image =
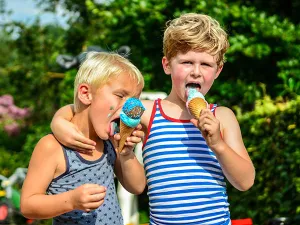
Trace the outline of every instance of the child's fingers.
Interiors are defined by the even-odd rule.
[[[90,195],[98,194],[100,193],[104,193],[106,192],[106,188],[107,187],[96,184],[91,183],[87,183],[87,184],[82,185],[85,190],[87,190]]]
[[[87,212],[91,212],[89,211],[96,209],[101,205],[103,204],[104,200],[105,199],[100,199],[102,200],[92,202],[85,204],[85,209],[86,207],[85,211]]]
[[[92,195],[103,194],[101,193],[105,194],[106,192],[106,187],[102,186],[98,184],[97,184],[87,183],[89,184],[84,184],[81,186],[82,190],[82,193],[85,193],[89,195]]]
[[[98,202],[104,199],[106,194],[106,192],[102,192],[104,193],[99,193],[91,195],[90,198],[90,202]]]
[[[93,148],[96,144],[96,143],[88,138],[84,137],[86,136],[80,135],[76,135],[75,140],[75,145],[77,145],[77,146],[82,148],[93,149],[92,146]]]
[[[92,150],[79,148],[77,147],[72,147],[70,148],[76,149],[77,152],[84,154],[91,155],[92,154]]]
[[[126,141],[126,145],[133,146],[137,144],[142,141],[142,138],[141,137],[131,136],[129,137],[128,137]]]
[[[200,122],[196,119],[193,118],[189,121],[192,121],[190,122],[194,124],[194,126],[198,127],[198,123]]]
[[[135,129],[137,130],[141,130],[142,129],[142,125],[140,124],[138,124]]]
[[[131,137],[135,137],[133,136],[140,138],[144,138],[145,135],[143,131],[138,130],[134,130],[136,131],[133,131],[132,135],[134,135]]]
[[[93,145],[83,143],[79,141],[75,141],[74,144],[74,146],[77,146],[75,147],[86,151],[91,151],[95,149],[95,146]]]
[[[121,137],[119,133],[117,133],[114,135],[114,139],[118,141],[122,138]]]

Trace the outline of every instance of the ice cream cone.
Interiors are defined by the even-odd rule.
[[[119,142],[119,146],[118,151],[121,152],[124,147],[127,137],[131,136],[132,132],[134,131],[135,127],[132,127],[134,128],[128,126],[124,123],[121,120],[120,122],[120,134],[121,138]]]
[[[197,119],[198,119],[200,115],[202,109],[206,109],[207,107],[207,103],[203,98],[197,97],[192,99],[191,99],[188,104],[188,108],[190,112],[196,120]]]
[[[120,113],[120,134],[121,138],[119,142],[119,146],[118,151],[120,152],[123,150],[127,137],[131,136],[132,132],[134,131],[135,127],[137,127],[140,122],[140,119],[145,109],[140,100],[136,98],[130,98],[128,99],[127,99],[122,108],[122,110]]]

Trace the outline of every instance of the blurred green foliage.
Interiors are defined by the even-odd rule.
[[[258,224],[262,224],[267,219],[279,216],[294,216],[300,212],[299,189],[300,185],[299,162],[299,104],[300,82],[300,32],[298,12],[300,5],[292,0],[282,6],[280,0],[263,1],[221,0],[210,1],[200,0],[171,1],[163,0],[117,0],[100,3],[94,0],[35,0],[45,10],[54,11],[59,1],[70,16],[68,29],[52,25],[42,26],[38,19],[31,26],[16,21],[0,25],[0,54],[6,57],[0,57],[0,95],[7,94],[14,96],[15,104],[21,107],[29,107],[32,113],[31,117],[26,119],[26,126],[19,136],[9,136],[4,133],[0,133],[0,172],[8,176],[15,168],[27,166],[31,153],[40,137],[50,132],[49,124],[53,115],[58,108],[73,101],[73,80],[77,70],[64,71],[56,62],[56,57],[61,54],[77,55],[91,45],[96,45],[108,50],[115,50],[124,45],[130,46],[132,52],[129,58],[143,72],[146,82],[144,91],[163,91],[169,93],[171,86],[169,76],[164,75],[161,64],[163,30],[167,21],[185,12],[195,12],[208,14],[217,19],[228,32],[231,45],[223,71],[206,97],[208,101],[231,107],[236,113],[240,121],[244,140],[257,171],[255,186],[247,192],[238,192],[228,185],[232,218],[250,217]],[[7,13],[0,3],[0,15],[4,18]],[[143,219],[147,213],[147,204],[143,204]],[[294,7],[289,9],[286,4]]]
[[[258,225],[269,218],[288,216],[293,217],[300,214],[300,172],[299,168],[300,162],[300,147],[298,141],[300,138],[300,118],[299,114],[300,106],[300,96],[287,102],[283,102],[282,98],[278,98],[274,101],[267,96],[257,101],[254,110],[238,116],[245,144],[254,163],[256,170],[256,179],[255,184],[249,191],[241,193],[235,190],[229,185],[229,198],[232,208],[231,213],[233,218],[243,217],[249,217],[254,218]]]

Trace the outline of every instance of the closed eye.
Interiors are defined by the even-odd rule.
[[[123,97],[124,99],[124,96],[120,94],[116,94],[117,97],[122,99]]]
[[[207,63],[202,63],[202,65],[211,67],[211,65]]]

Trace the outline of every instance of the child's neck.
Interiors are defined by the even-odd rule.
[[[94,161],[99,159],[104,153],[104,142],[102,139],[99,143],[99,140],[96,144],[96,149],[91,151],[92,152],[86,153],[80,153],[80,154],[85,160]]]
[[[186,108],[186,103],[181,100],[177,98],[172,98],[170,95],[162,101],[161,104],[162,109],[165,114],[170,117],[176,119],[185,120],[189,120],[191,117]]]
[[[78,129],[84,136],[96,142],[99,141],[99,138],[94,129],[88,118],[87,111],[88,110],[83,110],[82,112],[78,113],[75,114],[71,121]]]
[[[177,106],[182,110],[186,110],[186,103],[177,97],[172,97],[172,95],[168,95],[164,100],[165,100]]]

